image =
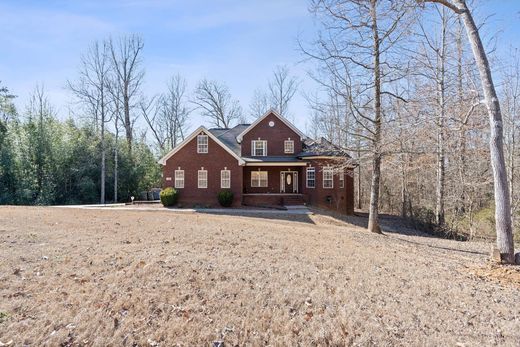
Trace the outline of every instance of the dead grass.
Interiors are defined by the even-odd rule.
[[[520,345],[520,307],[518,300],[520,289],[513,281],[499,281],[493,277],[476,273],[474,269],[485,269],[490,244],[466,243],[395,233],[372,235],[353,225],[329,216],[305,216],[259,215],[250,217],[146,211],[81,210],[49,208],[3,207],[0,211],[0,312],[6,313],[0,321],[0,343],[36,346],[76,345],[97,346],[207,346],[220,339],[226,346],[345,345]]]

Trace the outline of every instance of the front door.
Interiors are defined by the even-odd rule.
[[[297,188],[297,172],[282,172],[281,177],[282,184],[281,187],[281,191],[284,193],[297,193],[298,189]]]

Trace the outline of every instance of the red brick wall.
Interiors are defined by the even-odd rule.
[[[195,205],[210,206],[219,206],[217,195],[221,190],[220,171],[227,167],[231,172],[231,186],[230,190],[234,193],[234,206],[240,206],[242,195],[242,171],[243,167],[239,166],[238,160],[210,138],[208,138],[208,154],[197,153],[197,136],[180,150],[167,160],[165,166],[163,166],[163,187],[174,187],[174,172],[179,166],[184,172],[185,181],[183,189],[178,189],[180,193],[179,198],[179,205],[186,207],[190,207]],[[198,171],[203,167],[208,171],[208,188],[198,188]],[[171,177],[170,182],[165,178]]]
[[[270,114],[259,123],[243,137],[241,145],[242,156],[251,156],[251,141],[260,139],[263,140],[267,140],[267,156],[294,156],[302,151],[302,143],[299,135],[290,128],[277,117],[273,114]],[[284,154],[284,141],[290,139],[294,141],[294,154]],[[269,122],[274,121],[274,127],[269,127]]]
[[[298,192],[302,192],[302,183],[303,177],[301,173],[301,167],[252,167],[248,166],[244,168],[244,176],[243,183],[244,193],[280,193],[280,175],[281,171],[298,171]],[[262,171],[268,171],[268,187],[251,187],[251,171],[258,171],[259,168],[261,172]]]
[[[302,168],[302,191],[306,194],[308,204],[337,211],[341,213],[353,214],[354,210],[354,192],[353,169],[345,169],[345,177],[344,188],[340,188],[340,181],[339,174],[334,174],[333,179],[333,189],[323,188],[323,167],[329,163],[325,160],[309,160],[310,166],[315,167],[315,173],[316,181],[315,188],[306,188],[306,168]],[[330,196],[331,201],[327,203],[327,197]]]

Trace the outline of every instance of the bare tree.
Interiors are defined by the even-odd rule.
[[[202,115],[209,118],[214,126],[219,127],[228,128],[237,120],[241,119],[242,115],[242,109],[237,100],[232,98],[232,97],[227,86],[219,82],[202,79],[199,83],[195,91],[193,100],[191,102],[198,106],[202,111]]]
[[[251,118],[255,119],[260,117],[263,115],[272,107],[269,101],[268,97],[266,93],[260,89],[255,89],[252,100],[249,106],[249,113]]]
[[[383,154],[382,132],[383,120],[382,97],[399,97],[384,86],[402,78],[398,67],[403,65],[398,59],[395,52],[396,43],[406,34],[407,25],[403,22],[408,5],[406,1],[401,2],[382,0],[363,1],[359,0],[314,0],[311,7],[316,14],[321,16],[323,25],[325,29],[315,44],[315,52],[301,48],[307,56],[320,62],[327,74],[334,78],[315,79],[322,85],[341,96],[355,121],[360,125],[362,132],[356,134],[369,142],[372,159],[372,172],[369,214],[369,231],[381,233],[378,219],[381,172],[381,163]]]
[[[137,116],[131,114],[132,109],[137,105],[140,89],[144,75],[144,71],[141,66],[142,64],[141,55],[144,47],[144,43],[140,36],[134,35],[121,37],[116,40],[110,39],[109,42],[110,54],[112,62],[112,68],[114,72],[116,86],[120,91],[120,98],[118,101],[121,105],[123,117],[123,124],[125,129],[126,137],[130,152],[132,148],[133,132],[133,127]]]
[[[288,67],[284,65],[280,66],[277,66],[273,72],[272,79],[268,82],[269,97],[269,101],[272,107],[281,115],[285,117],[289,117],[289,104],[298,89],[298,82],[296,78],[290,75],[290,72]]]
[[[111,101],[108,88],[110,70],[109,49],[109,44],[105,41],[101,42],[96,41],[91,45],[86,53],[82,56],[81,60],[80,75],[76,82],[68,82],[68,86],[80,103],[85,106],[87,111],[91,114],[99,131],[101,142],[100,204],[105,204],[106,153],[105,136],[105,124],[111,121],[109,109],[109,105]]]
[[[499,100],[495,88],[492,77],[488,59],[479,34],[478,28],[468,7],[465,0],[417,0],[421,2],[429,2],[442,4],[461,16],[465,27],[479,73],[486,105],[488,111],[490,126],[490,149],[491,163],[493,171],[495,200],[495,213],[497,242],[497,246],[501,261],[514,264],[515,260],[511,214],[511,202],[503,144],[503,123]]]

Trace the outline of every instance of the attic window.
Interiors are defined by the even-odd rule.
[[[208,153],[208,136],[202,134],[197,136],[197,153]]]

